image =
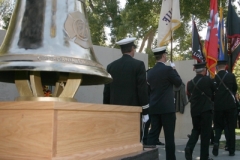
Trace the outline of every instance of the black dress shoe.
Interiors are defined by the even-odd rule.
[[[185,156],[186,160],[192,160],[192,156],[191,149],[188,147],[186,147],[185,150]]]
[[[214,160],[212,158],[208,157],[208,160]]]
[[[216,142],[213,146],[212,154],[215,156],[218,156],[218,152],[219,146]]]
[[[229,153],[229,156],[235,156],[235,153]]]
[[[156,145],[165,145],[165,144],[159,141],[159,142],[156,143]]]
[[[143,148],[156,148],[156,145],[143,145]]]

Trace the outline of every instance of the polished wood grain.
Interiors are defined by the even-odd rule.
[[[109,158],[137,152],[142,151],[142,146],[140,142],[140,116],[141,108],[137,107],[94,104],[71,102],[27,102],[21,101],[19,102],[0,102],[0,160],[15,160],[15,156],[19,160],[26,160],[30,159],[43,160],[70,160],[87,159],[92,160]]]
[[[0,110],[0,158],[2,154],[3,155],[22,156],[26,155],[36,157],[51,157],[52,150],[53,122],[53,111],[37,110]]]
[[[6,102],[2,101],[4,102],[0,102],[0,110],[5,109],[23,110],[27,109],[34,110],[46,110],[50,109],[63,110],[78,110],[85,111],[83,110],[92,111],[99,111],[118,112],[132,112],[139,113],[142,111],[142,107],[138,106],[128,106],[114,105],[94,104],[89,103],[69,102],[65,102],[41,101],[22,101]]]

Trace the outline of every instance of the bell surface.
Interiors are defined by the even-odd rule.
[[[17,0],[7,33],[0,49],[0,81],[14,83],[16,79],[16,73],[24,71],[24,74],[36,75],[31,72],[36,72],[41,78],[42,84],[55,85],[61,75],[65,75],[70,73],[77,74],[81,74],[81,85],[94,85],[110,83],[112,80],[111,76],[98,61],[94,53],[86,12],[85,0]]]

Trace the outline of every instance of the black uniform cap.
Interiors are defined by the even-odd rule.
[[[202,62],[204,63],[200,63],[194,64],[194,68],[197,69],[206,68],[206,62]]]
[[[218,60],[217,63],[217,65],[227,65],[227,61],[225,60]]]

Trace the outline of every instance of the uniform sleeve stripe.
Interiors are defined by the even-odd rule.
[[[146,105],[141,107],[144,109],[145,109],[149,108],[149,104]]]

